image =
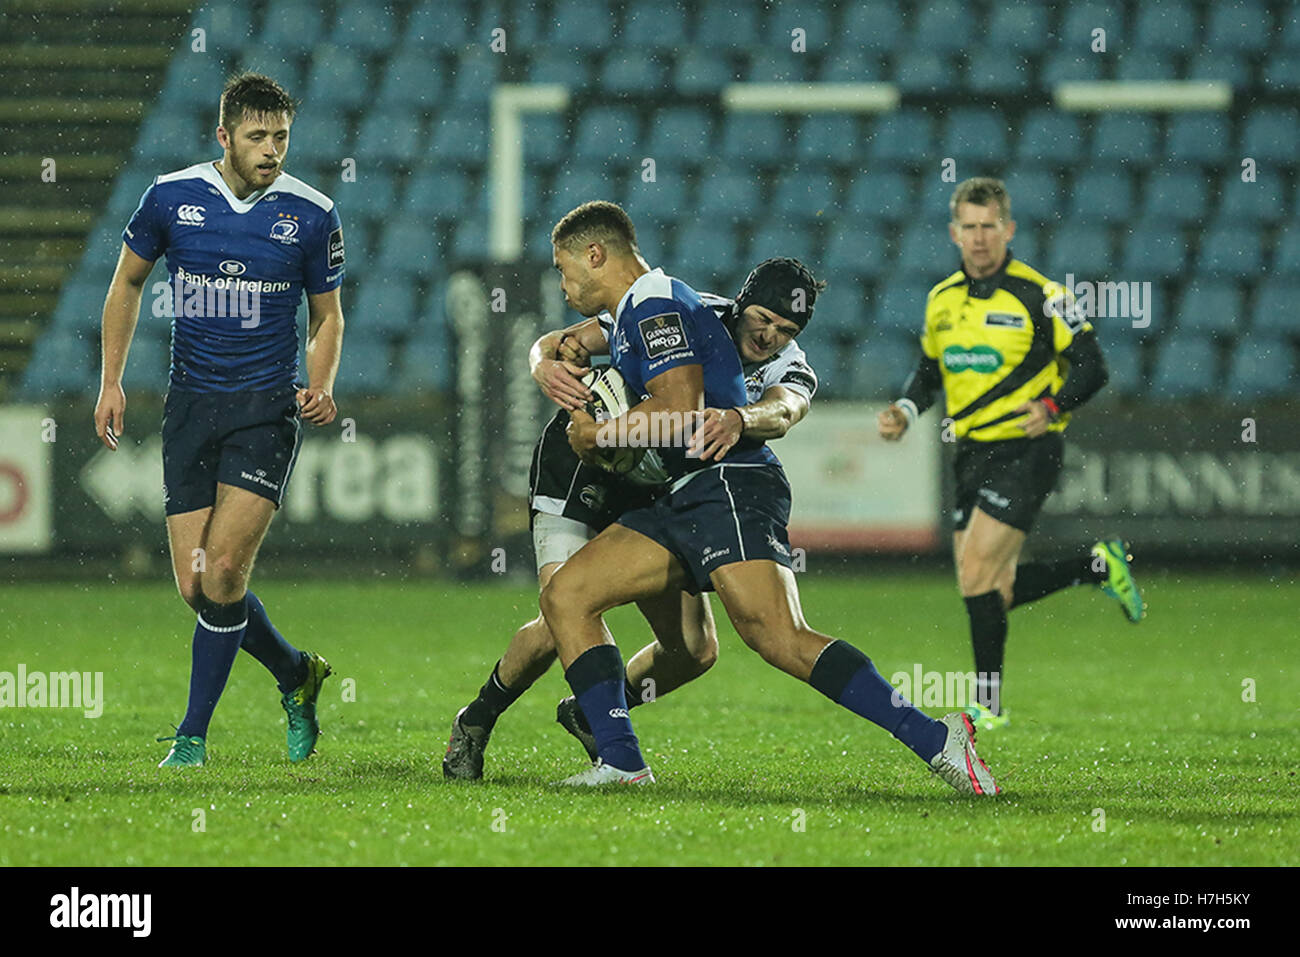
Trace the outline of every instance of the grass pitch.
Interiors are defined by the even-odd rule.
[[[759,865],[1296,865],[1300,659],[1293,645],[1297,584],[1205,576],[1143,577],[1150,615],[1135,627],[1098,591],[1081,587],[1011,613],[1006,693],[1014,725],[980,737],[980,751],[1007,793],[992,802],[959,798],[889,736],[769,667],[741,644],[715,602],[723,650],[713,671],[698,682],[632,713],[657,786],[582,794],[548,784],[585,766],[582,751],[553,721],[555,702],[568,691],[556,667],[497,723],[483,783],[444,782],[439,765],[452,715],[473,697],[516,626],[535,614],[536,594],[529,588],[418,583],[258,582],[256,590],[289,640],[328,656],[335,670],[321,698],[321,752],[301,766],[287,763],[283,719],[272,679],[250,657],[241,655],[211,728],[207,768],[177,771],[156,768],[168,745],[154,743],[185,710],[192,618],[169,586],[159,585],[15,585],[0,591],[0,672],[104,672],[104,714],[92,720],[77,710],[0,708],[0,865],[459,865],[484,864]],[[815,628],[850,640],[871,655],[882,673],[971,668],[964,609],[948,576],[900,574],[845,578],[801,575],[805,611]],[[626,658],[648,638],[648,628],[625,608],[609,618]]]

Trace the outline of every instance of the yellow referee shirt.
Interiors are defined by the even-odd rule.
[[[1075,311],[1071,291],[1016,259],[1009,250],[1004,264],[994,275],[975,281],[960,269],[933,287],[928,294],[921,344],[924,355],[939,362],[948,415],[953,421],[956,438],[983,441],[1023,438],[1024,414],[1011,411],[1023,403],[1059,392],[1068,372],[1068,362],[1059,356],[1080,332],[1092,329],[1089,323]],[[1058,433],[1066,428],[1070,415],[1062,414],[1048,429]]]

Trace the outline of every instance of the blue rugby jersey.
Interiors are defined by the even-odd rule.
[[[702,366],[705,406],[722,409],[746,405],[748,401],[741,362],[731,338],[719,316],[686,284],[655,269],[637,278],[619,304],[610,340],[611,361],[634,395],[649,396],[646,383],[674,367],[693,364]],[[727,464],[780,464],[776,457],[762,441],[741,440],[722,459]],[[685,456],[685,446],[659,450],[666,471],[671,480],[716,464]]]
[[[297,378],[299,347],[296,312],[304,294],[325,293],[340,286],[344,271],[343,235],[339,216],[333,200],[294,177],[283,173],[266,188],[241,200],[235,197],[211,161],[155,178],[123,232],[123,242],[140,257],[153,262],[165,253],[171,288],[172,335],[171,388],[193,392],[228,392],[270,389],[293,384]]]

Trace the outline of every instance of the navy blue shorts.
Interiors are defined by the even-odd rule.
[[[685,589],[693,594],[713,590],[709,575],[718,568],[732,563],[755,560],[771,560],[789,568],[791,561],[787,531],[792,495],[782,467],[773,465],[723,465],[700,472],[678,489],[663,495],[652,505],[623,514],[616,522],[650,538],[670,551],[686,570],[689,581]]]
[[[165,513],[173,515],[213,506],[218,482],[249,490],[280,506],[297,454],[302,432],[294,386],[265,391],[230,393],[199,393],[170,390],[165,401],[162,432]]]

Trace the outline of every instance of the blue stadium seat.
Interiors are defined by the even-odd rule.
[[[841,45],[836,53],[823,58],[821,71],[818,76],[818,81],[830,83],[886,82],[892,79],[882,57],[875,53],[865,53],[860,50]]]
[[[23,374],[22,393],[27,397],[37,400],[44,400],[55,394],[87,394],[98,386],[98,351],[99,341],[97,332],[87,329],[48,329],[36,342]]]
[[[870,159],[874,162],[885,162],[902,160],[912,162],[919,156],[925,156],[934,150],[933,121],[927,113],[917,109],[904,108],[885,115],[876,121],[868,137]]]
[[[1287,213],[1284,186],[1276,174],[1263,173],[1253,182],[1242,182],[1238,170],[1230,170],[1229,175],[1222,180],[1219,206],[1215,221],[1227,225],[1274,223],[1286,217]]]
[[[796,140],[795,155],[802,161],[821,161],[847,165],[854,164],[861,154],[858,139],[857,121],[854,117],[843,114],[812,114],[802,120]]]
[[[1097,55],[1086,52],[1059,52],[1045,54],[1042,59],[1038,75],[1038,84],[1046,90],[1054,89],[1059,84],[1069,82],[1096,81],[1102,78],[1101,58]],[[1085,51],[1089,48],[1085,45],[1081,48]]]
[[[128,392],[143,392],[159,394],[166,392],[170,365],[170,348],[168,339],[163,335],[146,333],[133,338],[122,380],[123,388]]]
[[[638,220],[636,224],[636,231],[638,246],[646,259],[652,265],[667,261],[664,256],[667,245],[666,233],[671,230],[665,230],[660,221],[642,216],[638,209]],[[629,202],[629,206],[636,208],[635,204]]]
[[[1057,176],[1049,170],[1031,168],[1007,177],[1007,187],[1012,200],[1012,218],[1022,225],[1058,221],[1065,215],[1065,207],[1057,183]]]
[[[634,211],[636,226],[640,235],[643,226],[652,223],[674,223],[679,219],[697,214],[699,210],[688,201],[689,194],[688,179],[684,168],[672,163],[663,163],[656,166],[656,176],[654,181],[648,182],[641,176],[634,176],[629,179],[625,199],[629,209]]]
[[[1252,313],[1252,332],[1257,332],[1294,337],[1300,334],[1300,317],[1297,317],[1295,305],[1300,299],[1300,282],[1292,280],[1271,280],[1261,285],[1257,293]]]
[[[264,39],[260,39],[258,43],[245,48],[238,58],[241,70],[263,73],[272,77],[293,96],[298,97],[303,96],[307,57],[298,51],[272,47],[266,44]]]
[[[141,127],[135,148],[135,156],[141,163],[173,169],[186,166],[196,150],[209,143],[205,124],[201,125],[199,115],[193,112],[165,106],[161,106],[153,111]]]
[[[893,80],[904,94],[932,95],[945,93],[958,89],[960,76],[952,58],[932,51],[925,46],[915,50],[905,50],[894,57]]]
[[[1195,55],[1191,58],[1185,71],[1185,78],[1189,80],[1224,81],[1234,87],[1251,86],[1251,71],[1248,62],[1239,54],[1204,52]]]
[[[761,214],[763,210],[761,184],[756,174],[736,168],[733,164],[725,163],[716,165],[700,178],[698,185],[695,206],[701,216],[734,224],[739,220],[747,221]]]
[[[761,43],[758,31],[758,13],[752,5],[732,3],[728,0],[708,0],[701,9],[695,34],[696,41],[710,51],[708,55],[715,56],[714,50],[740,51],[758,48]]]
[[[252,37],[255,19],[248,3],[243,0],[209,0],[196,10],[191,21],[191,27],[205,29],[208,55],[218,52],[224,53],[244,48]]]
[[[622,107],[602,107],[590,108],[576,123],[575,158],[581,161],[594,162],[604,162],[615,158],[625,160],[640,157],[639,125],[636,111]]]
[[[641,94],[648,90],[660,89],[664,86],[666,75],[666,65],[661,61],[651,59],[634,49],[620,47],[608,52],[601,74],[601,88],[616,97]]]
[[[1197,333],[1228,337],[1237,335],[1245,329],[1247,321],[1241,288],[1231,281],[1206,280],[1193,283],[1186,288],[1180,301],[1177,314],[1178,331],[1190,330]]]
[[[1300,55],[1286,55],[1284,56],[1271,56],[1263,65],[1263,88],[1269,92],[1280,92],[1294,94],[1300,90]]]
[[[920,282],[928,287],[960,268],[960,252],[950,239],[945,219],[930,219],[909,227],[903,234],[897,260],[893,265],[892,274]]]
[[[916,202],[912,214],[916,221],[935,228],[941,228],[951,220],[950,204],[954,190],[953,184],[945,182],[936,177],[922,174]],[[970,174],[959,172],[959,179]]]
[[[159,104],[171,110],[211,110],[224,84],[228,72],[223,61],[213,53],[193,53],[187,48],[173,57],[169,64]]]
[[[391,363],[391,347],[388,341],[363,332],[358,323],[358,331],[351,333],[340,361],[337,379],[337,387],[340,394],[355,395],[359,393],[383,394],[392,391],[397,371]]]
[[[1189,334],[1161,340],[1152,375],[1151,393],[1165,399],[1203,396],[1219,390],[1222,384],[1219,372],[1219,358],[1215,343],[1208,337]]]
[[[679,2],[658,3],[653,0],[637,0],[627,12],[618,44],[625,51],[647,50],[661,52],[669,52],[688,45],[687,17],[683,5]]]
[[[398,277],[365,279],[348,306],[348,315],[356,317],[355,327],[362,327],[378,336],[387,338],[395,334],[405,332],[413,323],[417,309],[414,284]]]
[[[1062,282],[1067,274],[1073,274],[1076,278],[1097,281],[1113,270],[1111,245],[1107,230],[1102,227],[1083,226],[1055,229],[1048,254],[1046,273]]]
[[[1030,63],[1026,58],[991,49],[972,51],[967,65],[966,84],[971,91],[981,94],[1004,94],[1025,92],[1029,87],[1032,75]]]
[[[814,79],[814,64],[808,54],[792,52],[787,45],[784,49],[779,49],[772,55],[753,55],[742,71],[744,81],[752,83],[778,83],[809,82]]]
[[[1048,7],[1027,4],[995,5],[989,22],[987,39],[989,47],[994,50],[1009,50],[1027,54],[1037,54],[1047,49],[1051,29]]]
[[[735,235],[730,228],[712,222],[690,221],[677,234],[672,272],[692,278],[687,282],[700,283],[702,287],[716,286],[721,276],[736,271],[741,265],[738,247]]]
[[[850,282],[863,278],[875,280],[886,273],[887,257],[884,240],[878,232],[866,228],[859,222],[841,220],[834,225],[828,243],[824,262],[827,275],[834,278],[836,285],[843,280]]]
[[[1132,230],[1126,239],[1122,267],[1126,276],[1138,281],[1167,280],[1184,271],[1187,254],[1186,243],[1178,227],[1164,224],[1145,223]]]
[[[1149,0],[1137,6],[1134,28],[1134,50],[1164,53],[1176,53],[1199,48],[1201,39],[1196,14],[1191,5],[1183,0]]]
[[[1210,277],[1243,279],[1258,276],[1263,260],[1262,240],[1258,229],[1237,225],[1220,225],[1211,228],[1201,239],[1197,271],[1200,275]]]
[[[1297,155],[1300,150],[1300,113],[1293,109],[1273,108],[1261,108],[1253,111],[1248,118],[1242,131],[1238,146],[1240,156],[1253,158],[1260,164],[1272,163],[1280,165],[1293,166],[1300,159]]]
[[[1227,118],[1220,114],[1184,113],[1172,116],[1169,122],[1166,155],[1171,160],[1200,163],[1204,165],[1221,163],[1228,157],[1230,146]]]
[[[379,163],[388,165],[411,164],[423,153],[424,141],[417,118],[404,111],[385,111],[376,110],[365,112],[358,132],[356,154],[359,164]]]
[[[1020,164],[1073,166],[1082,160],[1084,139],[1078,119],[1073,115],[1049,109],[1038,109],[1029,113],[1022,124],[1016,154]]]
[[[833,339],[858,341],[866,336],[870,327],[870,315],[862,285],[849,276],[836,273],[833,281],[823,293],[818,294],[814,324]],[[799,341],[803,347],[802,334]]]
[[[375,3],[370,0],[349,0],[340,7],[336,24],[329,42],[348,49],[371,55],[386,51],[395,45],[398,37],[396,20],[391,7]]]
[[[588,54],[610,47],[612,26],[614,19],[609,4],[603,0],[558,0],[552,9],[551,26],[548,42],[555,46],[582,51]]]
[[[1105,391],[1119,396],[1132,396],[1140,394],[1145,389],[1146,383],[1142,373],[1141,350],[1139,343],[1132,337],[1113,339],[1103,344],[1103,352],[1109,376]]]
[[[429,49],[460,49],[479,39],[486,43],[488,38],[471,34],[471,16],[472,4],[454,0],[425,0],[411,14],[406,24],[402,40],[403,47],[410,52],[424,52],[427,57]]]
[[[745,113],[728,113],[723,131],[722,156],[729,160],[763,166],[784,165],[788,140],[784,122],[777,115]]]
[[[1125,222],[1133,218],[1135,203],[1132,180],[1122,167],[1107,164],[1103,167],[1084,170],[1074,182],[1068,215],[1071,221],[1092,224]]]
[[[397,188],[394,175],[382,167],[362,161],[358,170],[356,183],[342,182],[336,174],[330,179],[316,179],[314,184],[319,188],[324,186],[340,206],[340,216],[346,216],[348,223],[357,218],[372,221],[385,220],[392,215],[396,205]]]
[[[1295,353],[1289,341],[1284,338],[1252,335],[1238,341],[1229,361],[1227,391],[1232,397],[1249,398],[1264,396],[1293,396],[1295,389]]]
[[[413,276],[429,274],[434,264],[434,244],[431,224],[422,218],[411,216],[403,216],[388,223],[384,230],[378,259],[396,279],[408,280]]]
[[[593,84],[593,66],[594,58],[577,58],[570,52],[551,51],[544,48],[532,54],[528,67],[527,78],[530,83],[552,83],[564,85],[572,90],[581,90]]]
[[[450,251],[451,264],[475,262],[486,260],[490,253],[488,230],[486,220],[479,218],[462,220],[455,226]]]
[[[436,317],[431,311],[421,319],[415,332],[401,351],[396,385],[400,390],[435,391],[447,391],[453,384],[455,352],[449,329],[439,313]],[[435,294],[434,299],[442,298]]]
[[[691,47],[687,49],[677,58],[673,71],[673,88],[681,95],[714,95],[725,85],[735,79],[735,72],[725,59],[715,51]]]
[[[849,187],[846,199],[846,212],[850,218],[859,222],[872,222],[879,220],[891,223],[901,222],[912,215],[915,204],[911,185],[907,176],[899,172],[885,171],[871,171],[858,174]]]
[[[1294,222],[1282,231],[1275,247],[1271,273],[1277,275],[1295,277],[1300,277],[1300,223]]]
[[[1112,53],[1123,46],[1126,33],[1123,5],[1097,0],[1098,1],[1072,4],[1066,9],[1059,32],[1059,43],[1064,49],[1091,51],[1095,29],[1104,29],[1108,53]],[[1086,54],[1094,60],[1100,59],[1097,54]]]
[[[1300,17],[1293,13],[1285,17],[1280,29],[1281,34],[1280,45],[1281,49],[1291,52],[1300,52]]]
[[[446,111],[433,122],[431,129],[431,151],[440,161],[453,164],[479,166],[485,160],[487,152],[487,133],[484,121],[479,117],[465,115],[457,111]]]
[[[873,304],[873,329],[881,332],[912,336],[919,336],[924,328],[927,295],[933,284],[919,281],[891,279],[882,286]],[[935,275],[936,281],[941,277],[936,269]]]
[[[550,205],[547,215],[552,225],[580,203],[595,199],[603,199],[619,203],[625,178],[621,171],[615,176],[605,165],[599,166],[562,168],[556,175],[548,192]]]
[[[489,51],[485,46],[464,48],[458,55],[456,64],[452,69],[453,81],[451,101],[461,107],[471,107],[485,111],[501,70],[503,57]]]
[[[741,267],[746,269],[768,258],[780,256],[798,258],[817,273],[819,260],[814,255],[814,244],[810,230],[797,224],[760,221],[751,236],[747,252],[742,258]]]
[[[382,85],[379,92],[378,104],[381,109],[396,109],[429,113],[436,112],[444,97],[445,91],[441,72],[438,68],[437,58],[427,54],[408,50],[395,56],[386,66]]]
[[[855,344],[849,354],[847,383],[843,393],[847,399],[891,399],[896,397],[919,358],[920,350],[916,340],[887,332],[879,335],[873,331],[866,339]]]
[[[656,157],[658,161],[666,161],[670,158],[678,158],[684,161],[694,162],[700,154],[712,152],[714,142],[714,125],[712,117],[705,108],[686,106],[675,106],[658,110],[650,120],[647,132],[647,145],[648,155]]]
[[[569,155],[571,148],[567,117],[553,113],[530,113],[523,115],[523,145],[526,164],[532,167],[538,166],[548,169]]]
[[[1166,55],[1145,50],[1135,50],[1119,56],[1115,79],[1125,81],[1165,81],[1177,79],[1178,73],[1172,59]]]
[[[813,221],[834,215],[837,211],[837,191],[833,176],[812,172],[790,172],[778,179],[773,199],[772,207],[778,215],[791,219]]]
[[[1194,169],[1182,168],[1161,168],[1152,172],[1141,191],[1145,198],[1143,206],[1143,217],[1148,220],[1183,225],[1203,222],[1205,215],[1202,198],[1207,196],[1205,178],[1202,174]]]
[[[271,0],[266,11],[259,37],[262,44],[268,49],[297,54],[309,53],[323,43],[328,23],[320,7],[301,0]]]
[[[978,8],[952,0],[933,0],[933,2],[918,5],[914,10],[914,29],[910,46],[914,49],[950,54],[965,50],[970,44],[970,37],[987,35]]]
[[[1018,228],[1010,247],[1013,257],[1034,268],[1039,269],[1043,261],[1038,232]]]
[[[367,102],[372,94],[368,72],[360,57],[350,51],[330,45],[324,45],[316,50],[308,77],[306,99],[319,114],[323,115],[328,111],[355,109]]]
[[[347,156],[355,156],[355,143],[346,137],[346,124],[332,121],[327,113],[310,111],[305,115],[295,120],[291,127],[289,149],[289,168],[298,175],[296,171],[301,164],[308,164],[312,169],[302,171],[313,177],[328,166],[331,177],[337,177],[341,169],[341,160]]]
[[[857,0],[844,11],[839,30],[841,53],[851,50],[863,50],[879,54],[900,49],[903,45],[903,17],[899,5],[878,0]]]
[[[769,11],[763,37],[767,42],[763,45],[764,49],[791,51],[794,39],[793,30],[803,29],[807,51],[827,49],[835,37],[825,5],[807,2],[803,0],[776,0]],[[793,54],[803,59],[808,58],[802,54]]]
[[[997,164],[1005,161],[1008,150],[1007,138],[1009,121],[1005,114],[989,110],[968,109],[955,112],[948,120],[941,142],[941,156],[957,158],[958,163]]]
[[[1210,6],[1205,40],[1207,45],[1214,50],[1252,54],[1260,53],[1268,47],[1272,28],[1272,21],[1267,7],[1262,3],[1251,0],[1232,0]]]
[[[1104,113],[1095,122],[1093,136],[1093,154],[1097,160],[1127,162],[1144,164],[1157,154],[1159,140],[1157,123],[1151,115],[1133,113]]]

